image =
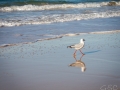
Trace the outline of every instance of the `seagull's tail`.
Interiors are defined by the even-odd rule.
[[[67,46],[67,48],[73,48],[71,46]]]

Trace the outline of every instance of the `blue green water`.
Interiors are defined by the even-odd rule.
[[[120,30],[120,1],[118,0],[114,0],[116,1],[112,2],[116,4],[111,6],[109,2],[112,0],[0,0],[0,45],[5,44],[11,44],[25,42],[33,42],[37,40],[48,38],[51,38],[70,33],[76,33],[87,32],[100,31],[119,30]]]
[[[29,4],[36,5],[51,4],[57,4],[70,3],[82,3],[95,2],[102,2],[113,1],[111,0],[0,0],[0,6],[6,6],[19,5],[25,5]],[[113,0],[116,1],[120,1],[120,0]]]

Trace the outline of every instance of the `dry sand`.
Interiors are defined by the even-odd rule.
[[[100,33],[94,34],[96,33],[78,35],[74,36],[75,35],[69,36],[65,36],[62,38],[50,40],[40,41],[34,43],[26,44],[22,44],[0,48],[0,90],[105,90],[105,88],[110,90],[120,90],[120,33],[118,32],[114,32],[110,33],[104,32],[106,33],[98,34]],[[68,49],[67,46],[72,44],[79,43],[80,38],[84,38],[86,40],[85,43],[85,47],[81,50],[86,54],[81,58],[81,62],[84,63],[84,67],[86,68],[85,72],[81,72],[81,67],[71,67],[69,66],[70,64],[75,62],[75,60],[73,56],[74,50],[75,49]],[[76,60],[80,60],[81,54],[78,50],[76,57]]]

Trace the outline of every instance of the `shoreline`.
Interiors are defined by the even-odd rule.
[[[42,41],[49,40],[58,39],[62,38],[66,36],[71,37],[69,36],[74,36],[88,34],[105,34],[118,33],[120,32],[120,30],[112,30],[110,31],[98,31],[94,32],[82,33],[70,33],[66,34],[56,35],[56,37],[46,38],[42,39],[38,39],[34,41],[30,42],[14,43],[12,44],[4,44],[0,45],[0,48],[2,48],[10,46],[14,46],[24,44],[28,44],[37,42]],[[53,36],[54,36],[54,35],[53,34]]]

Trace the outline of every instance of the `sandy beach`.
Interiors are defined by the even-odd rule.
[[[5,47],[1,47],[0,50],[0,89],[3,90],[106,90],[110,89],[113,90],[120,90],[120,38],[120,34],[119,29],[117,33],[116,31],[110,32],[92,33],[88,33],[76,35],[65,36],[61,38],[48,40],[33,42],[35,43],[21,44]],[[85,46],[82,50],[85,54],[83,57],[79,51],[77,51],[75,59],[73,56],[74,50],[74,49],[67,48],[67,46],[78,43],[81,38],[85,38]],[[78,60],[83,64],[86,69],[83,73],[81,70],[81,67],[74,67],[68,66],[72,63],[76,62],[76,60]]]
[[[110,1],[112,0],[0,0],[0,90],[120,90],[120,1],[118,0]],[[85,45],[82,49],[82,52],[86,55],[82,55],[79,51],[76,52],[76,56],[73,56],[75,50],[67,47],[71,45],[78,44],[81,38],[85,39]]]

